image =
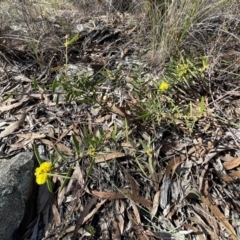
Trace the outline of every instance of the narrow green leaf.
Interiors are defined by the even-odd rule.
[[[38,84],[36,78],[34,76],[33,81],[33,85],[34,91],[37,91],[38,87]]]
[[[135,160],[139,168],[145,176],[146,178],[147,176],[146,172],[145,172],[143,167],[141,163],[139,161],[137,157],[135,157]]]
[[[95,163],[95,159],[94,158],[91,162],[90,166],[88,167],[87,172],[86,178],[88,179],[88,178],[91,174],[92,173],[93,167]]]
[[[47,181],[47,185],[49,192],[53,193],[51,192],[53,192],[52,188],[53,190],[52,186],[52,182],[48,177]]]
[[[111,138],[116,141],[117,131],[117,125],[115,121],[114,123],[114,128],[111,134]]]
[[[82,138],[82,140],[87,148],[92,145],[91,137],[86,126],[84,126],[83,130],[84,138]]]
[[[204,112],[205,108],[205,99],[202,95],[200,105],[200,116],[202,116]]]
[[[192,103],[191,101],[189,105],[190,109],[189,116],[192,117],[193,115],[193,110]]]
[[[70,178],[71,180],[70,176],[72,175],[72,170],[73,170],[70,166],[68,170],[68,171],[65,177],[63,178],[65,178],[62,185],[61,186],[59,190],[59,194],[63,189],[68,183],[69,181]]]
[[[51,86],[54,93],[56,89],[59,85],[59,84],[56,78],[53,80],[53,82]]]
[[[197,77],[196,73],[192,70],[188,69],[190,70],[188,70],[192,76],[196,78]]]
[[[72,137],[75,149],[77,155],[79,158],[80,152],[80,148],[79,143],[76,138],[74,134],[72,134]]]
[[[9,94],[4,98],[3,99],[1,102],[3,102],[7,100],[14,95],[12,94],[14,93],[11,93]]]
[[[66,160],[66,157],[60,152],[56,146],[54,146],[55,151],[57,152],[61,159]]]
[[[54,159],[54,155],[52,154],[50,154],[50,161],[54,166],[55,162]]]
[[[150,173],[153,174],[155,172],[154,169],[152,160],[152,156],[149,156],[148,160]]]
[[[64,45],[66,47],[70,46],[71,45],[76,41],[77,41],[78,37],[79,37],[79,33],[78,33],[74,35],[70,40],[65,42]]]
[[[140,138],[139,140],[140,142],[145,151],[149,148],[147,146]]]
[[[39,154],[37,147],[34,145],[33,147],[35,155],[39,164],[40,165],[41,165],[43,161],[42,160]]]

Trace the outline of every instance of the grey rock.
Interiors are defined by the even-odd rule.
[[[17,155],[11,159],[0,159],[0,240],[7,240],[11,239],[13,232],[17,229],[21,222],[24,216],[25,210],[25,203],[30,197],[34,179],[34,164],[35,166],[34,154],[29,152],[30,153],[21,153]]]

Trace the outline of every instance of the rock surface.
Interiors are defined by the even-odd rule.
[[[11,159],[1,159],[0,162],[0,220],[0,240],[7,240],[11,239],[13,232],[17,229],[23,218],[25,211],[25,203],[30,197],[33,184],[34,176],[34,168],[35,162],[33,153],[27,152],[29,153],[21,153],[17,155]]]

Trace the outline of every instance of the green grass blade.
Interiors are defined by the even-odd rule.
[[[141,163],[139,161],[137,157],[135,157],[135,160],[138,166],[141,171],[145,176],[146,177],[147,177],[147,173],[145,172],[143,167]]]
[[[34,145],[33,146],[34,152],[36,157],[39,164],[40,165],[41,165],[43,161],[42,160],[39,154],[37,147]]]
[[[74,134],[72,134],[72,138],[74,145],[77,156],[79,157],[80,153],[80,148],[79,143],[76,138]]]
[[[200,110],[199,108],[200,112],[200,116],[204,116],[203,115],[205,108],[205,99],[202,95],[200,105]]]
[[[75,42],[76,42],[79,36],[79,33],[78,33],[74,35],[70,40],[65,42],[64,45],[66,47],[70,46],[71,45]]]
[[[65,177],[64,176],[64,180],[59,190],[59,194],[63,189],[68,183],[70,178],[70,177],[72,174],[73,169],[70,167],[69,167],[68,171]]]
[[[48,177],[47,181],[47,185],[49,192],[51,192],[52,194],[53,190],[52,186],[52,182]]]

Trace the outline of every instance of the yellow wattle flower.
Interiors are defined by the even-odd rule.
[[[48,173],[50,173],[52,169],[52,164],[49,162],[43,162],[39,167],[35,169],[36,182],[40,185],[45,183],[46,182],[48,177]]]
[[[153,152],[152,149],[150,149],[150,148],[146,150],[147,155],[151,156]]]
[[[162,82],[159,87],[159,88],[161,91],[165,91],[169,88],[169,84],[166,82]]]
[[[48,172],[50,172],[52,168],[52,164],[49,162],[43,162],[40,166],[40,167],[43,171],[47,173]]]
[[[48,177],[47,173],[43,173],[39,175],[36,177],[36,180],[37,184],[41,185],[46,183]]]

